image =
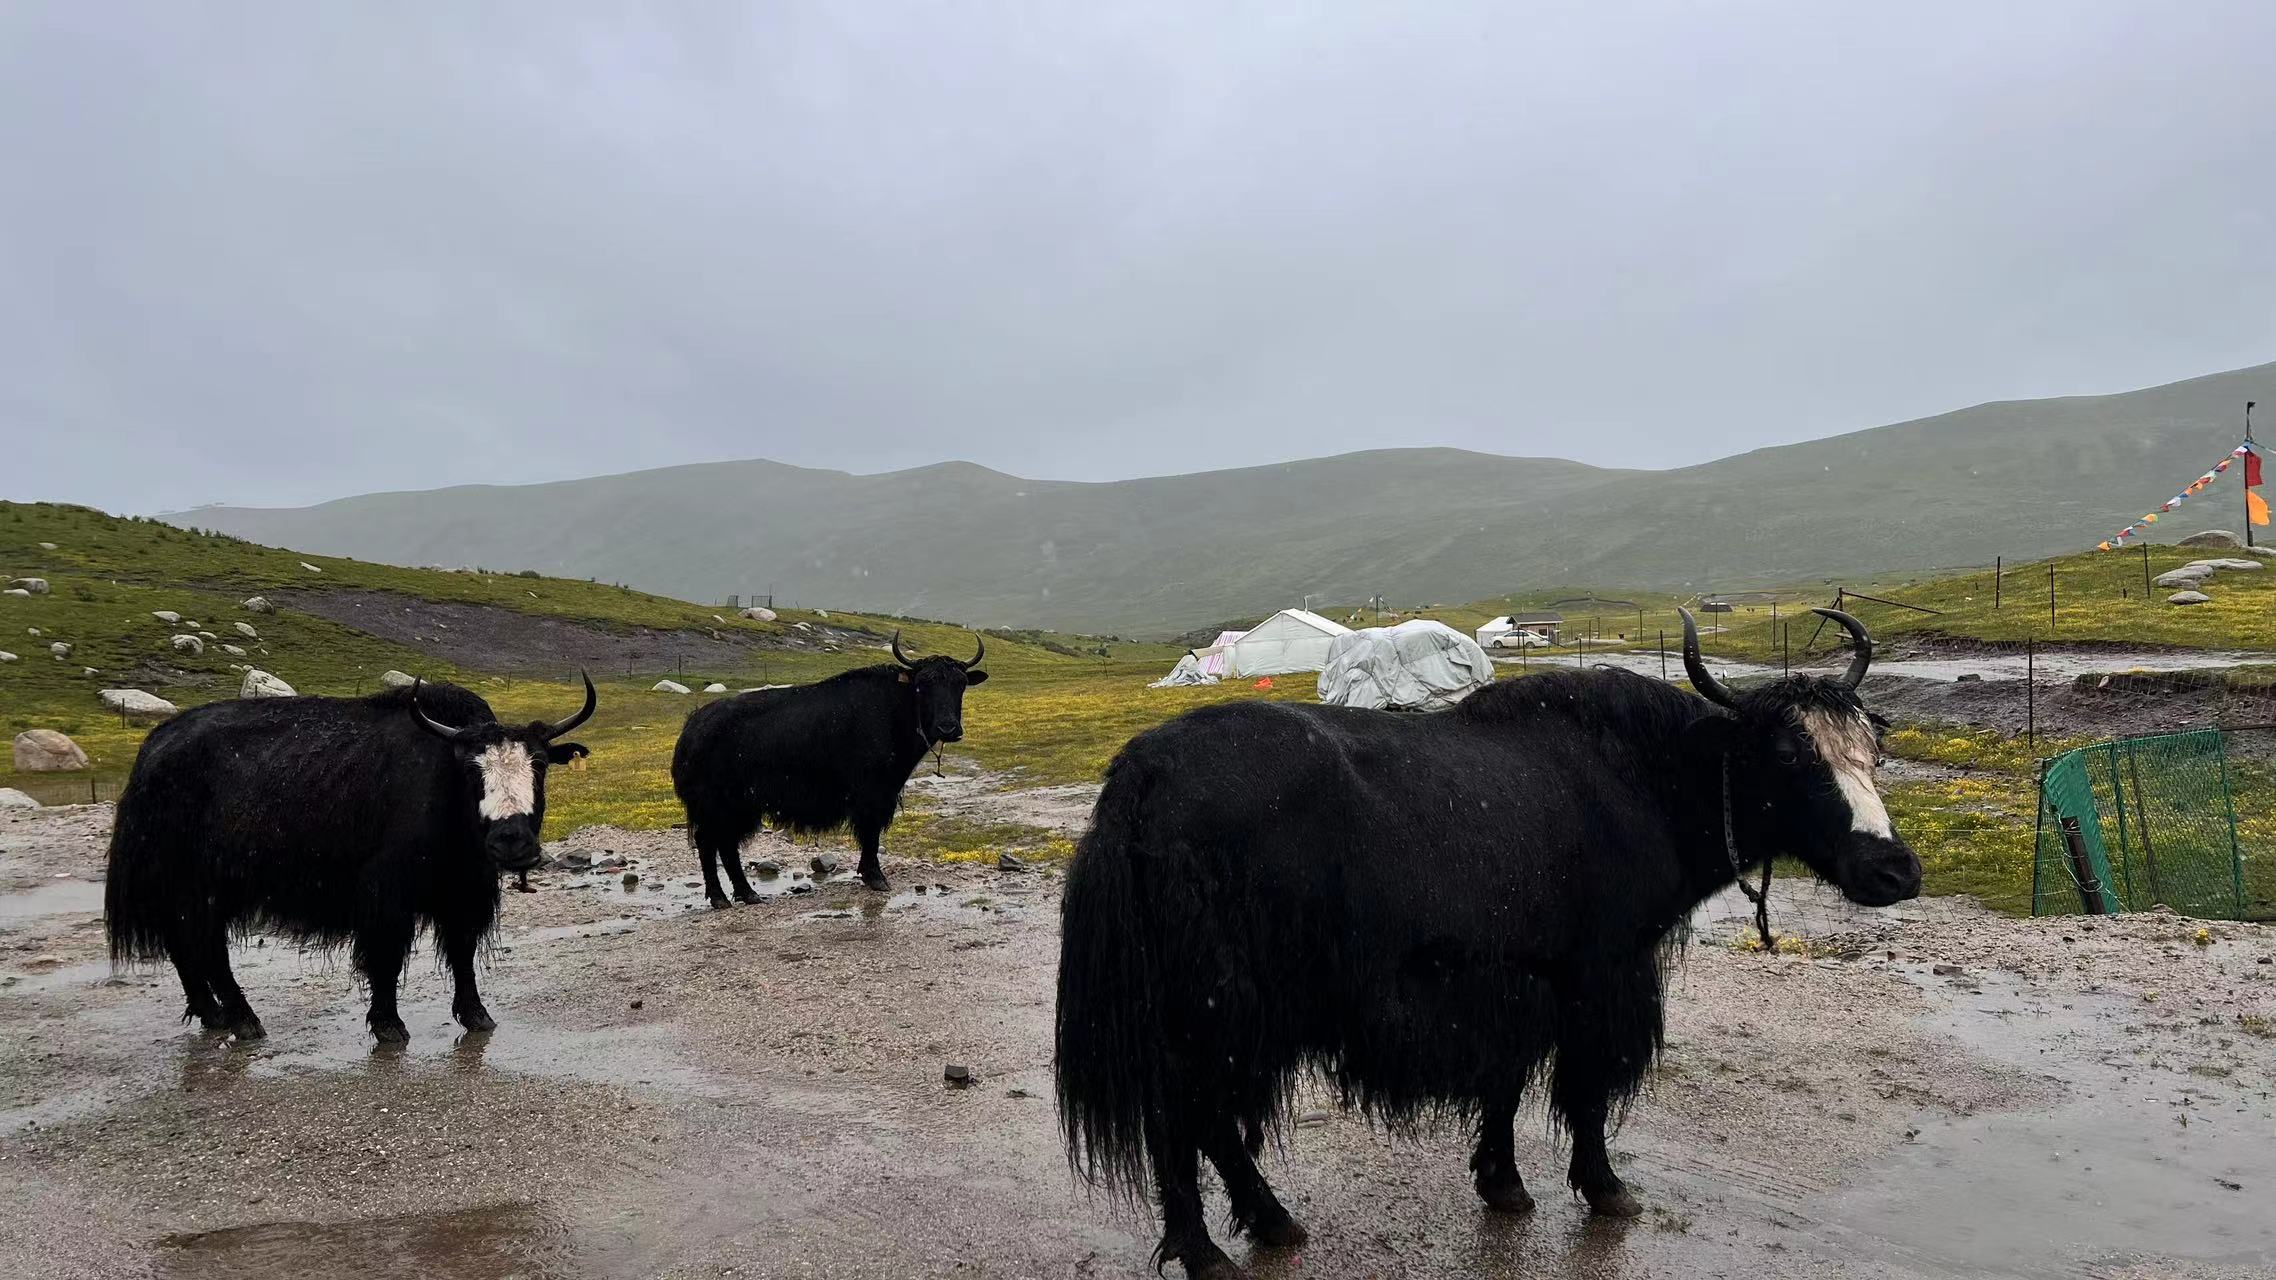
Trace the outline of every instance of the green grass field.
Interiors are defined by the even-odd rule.
[[[734,619],[726,610],[597,584],[490,571],[419,570],[316,557],[60,505],[0,504],[0,577],[45,576],[53,594],[0,600],[0,646],[21,656],[0,668],[0,727],[62,729],[91,754],[97,779],[122,779],[145,731],[103,711],[95,692],[113,684],[152,688],[183,706],[235,695],[237,660],[278,672],[305,693],[366,693],[388,667],[456,680],[485,695],[504,719],[557,718],[577,702],[573,685],[442,665],[417,650],[292,610],[256,616],[238,606],[246,595],[275,590],[375,589],[568,620],[603,629],[684,628],[776,635],[822,614],[786,610],[771,624]],[[989,638],[990,682],[969,695],[970,735],[956,752],[1012,787],[1096,780],[1127,738],[1190,708],[1240,698],[1312,699],[1310,677],[1185,689],[1147,689],[1181,652],[1174,646],[1025,632]],[[1930,633],[1989,641],[2054,640],[2276,649],[2276,585],[2269,572],[2221,574],[2209,589],[2217,603],[2188,610],[2142,600],[2140,552],[2056,560],[2059,609],[2049,630],[2043,565],[2009,570],[2001,608],[1993,609],[1989,573],[1860,587],[1944,611],[1935,618],[1862,602],[1854,608],[1885,639]],[[1932,892],[1970,893],[2001,909],[2028,910],[2035,759],[2019,742],[1992,734],[1905,725],[1890,738],[1892,755],[1971,769],[1955,781],[1891,785],[1890,809],[1927,864]],[[651,692],[655,676],[596,676],[602,695],[597,718],[577,735],[595,751],[584,769],[554,774],[548,836],[598,822],[657,829],[681,820],[667,769],[683,716],[703,698]],[[1532,593],[1403,615],[1432,617],[1468,632],[1502,611],[1559,606],[1570,638],[1600,631],[1610,648],[1681,635],[1674,596],[1601,592],[1634,608],[1565,591]],[[1033,828],[950,819],[913,808],[891,838],[896,850],[957,859],[1011,848],[1046,857],[1067,852],[1065,839]],[[863,648],[839,653],[766,651],[745,672],[716,672],[728,685],[812,680],[882,656]],[[1729,628],[1708,638],[1709,651],[1775,662],[1780,648],[1769,602],[1703,620]],[[961,626],[831,612],[830,624],[882,635],[901,628],[912,651],[969,654],[974,636]],[[150,616],[157,609],[177,611],[220,637],[201,658],[175,654],[167,641],[181,629]],[[1776,618],[1795,621],[1795,646],[1806,636],[1808,592],[1780,597]],[[2152,549],[2153,574],[2198,557],[2194,552]],[[68,662],[50,659],[45,646],[58,639],[75,646]],[[1558,665],[1574,661],[1570,645],[1541,658]],[[233,634],[240,620],[261,632],[257,641]],[[239,643],[247,657],[228,656],[218,644]],[[1319,607],[1340,620],[1352,608]]]

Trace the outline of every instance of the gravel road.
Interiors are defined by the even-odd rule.
[[[171,972],[110,969],[98,920],[107,808],[0,813],[0,1262],[22,1277],[605,1277],[1144,1276],[1155,1230],[1085,1196],[1069,1181],[1048,1096],[1058,883],[1052,875],[898,863],[893,897],[778,876],[761,905],[708,911],[679,834],[586,830],[553,850],[593,859],[594,871],[539,873],[536,894],[510,894],[485,989],[498,1031],[460,1037],[430,957],[415,959],[403,1001],[411,1046],[375,1051],[347,963],[255,937],[237,948],[239,974],[271,1037],[246,1047],[183,1026]],[[1254,1255],[1257,1277],[2276,1275],[2275,930],[2147,915],[2103,922],[2007,920],[1951,900],[1864,912],[1803,885],[1781,884],[1775,922],[1810,939],[1807,954],[1741,952],[1736,901],[1704,907],[1670,993],[1670,1051],[1614,1146],[1650,1211],[1634,1224],[1597,1223],[1561,1194],[1514,1221],[1485,1213],[1469,1192],[1464,1133],[1393,1141],[1317,1097],[1267,1170],[1313,1237],[1301,1256]],[[1562,1158],[1537,1112],[1521,1123],[1520,1164],[1538,1191],[1561,1185]],[[1065,807],[1067,796],[1006,799],[1010,813]],[[971,1088],[943,1083],[946,1063],[972,1068]],[[763,852],[802,868],[806,851],[783,845]]]

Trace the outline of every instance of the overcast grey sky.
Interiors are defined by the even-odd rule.
[[[539,480],[742,456],[870,472],[960,457],[1024,475],[1106,479],[1419,443],[1661,466],[2008,397],[2115,391],[2276,358],[2276,6],[2265,2],[1906,4],[1299,3],[204,4],[13,0],[0,13],[0,494],[147,512],[211,501],[284,506],[383,488]]]

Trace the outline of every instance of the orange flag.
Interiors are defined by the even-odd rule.
[[[2256,490],[2246,490],[2247,507],[2250,521],[2255,526],[2267,526],[2270,522],[2270,512],[2268,504]]]

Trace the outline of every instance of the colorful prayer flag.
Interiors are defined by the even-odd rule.
[[[2256,526],[2267,526],[2270,522],[2270,513],[2268,503],[2255,491],[2248,489],[2245,494],[2250,523]]]
[[[2247,488],[2257,487],[2262,484],[2262,459],[2256,451],[2245,454],[2244,483]]]

